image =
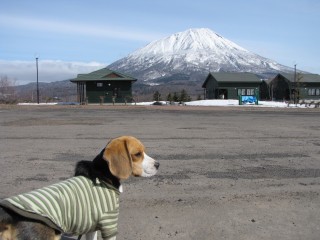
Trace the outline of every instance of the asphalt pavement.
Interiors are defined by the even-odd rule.
[[[161,163],[159,173],[151,178],[131,178],[123,183],[124,192],[121,196],[118,239],[251,239],[314,240],[319,239],[320,233],[319,221],[320,217],[320,109],[302,109],[238,107],[141,106],[9,106],[1,105],[0,110],[0,157],[1,179],[0,198],[48,185],[72,176],[76,162],[82,160],[92,160],[111,139],[123,135],[131,135],[137,137],[145,144],[148,155],[157,159]]]

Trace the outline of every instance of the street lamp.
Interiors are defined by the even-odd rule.
[[[39,105],[39,90],[38,75],[38,57],[36,57],[36,65],[37,79],[37,102]]]

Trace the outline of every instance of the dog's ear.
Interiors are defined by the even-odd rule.
[[[121,138],[117,138],[109,142],[105,149],[103,157],[107,162],[108,160],[110,172],[115,176],[120,179],[127,179],[132,173],[132,160],[130,154],[128,150],[128,147],[126,139]]]

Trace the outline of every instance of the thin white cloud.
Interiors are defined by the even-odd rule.
[[[0,15],[0,25],[8,27],[16,28],[29,29],[38,31],[59,33],[70,34],[75,34],[79,35],[101,37],[106,38],[121,39],[139,41],[152,41],[162,36],[156,33],[136,31],[132,29],[124,29],[120,27],[113,27],[106,25],[89,25],[84,23],[80,23],[61,21],[42,19],[28,17],[24,17],[8,15]]]
[[[79,74],[83,73],[87,73],[106,67],[107,64],[95,62],[71,62],[48,60],[40,60],[38,64],[39,82],[51,82],[65,80],[69,79],[74,78]],[[21,85],[36,81],[36,61],[10,61],[0,60],[0,76],[6,76],[10,79],[16,80],[16,85]]]

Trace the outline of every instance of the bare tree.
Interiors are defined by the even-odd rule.
[[[16,102],[15,85],[16,81],[13,79],[9,79],[5,74],[4,76],[0,76],[0,102],[9,103],[11,103]]]

